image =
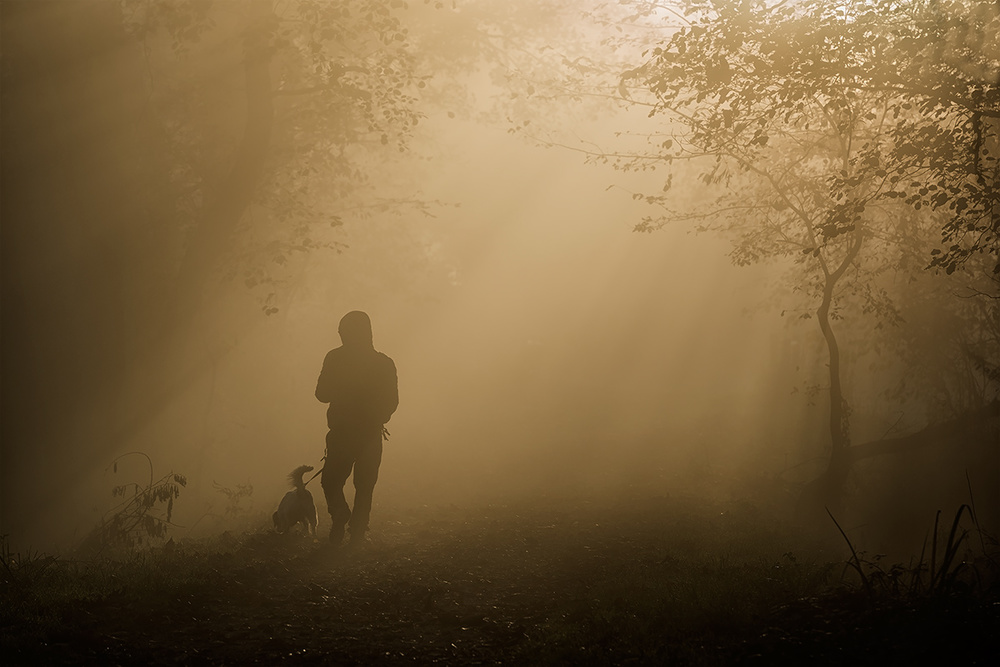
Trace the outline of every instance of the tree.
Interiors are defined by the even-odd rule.
[[[673,176],[666,176],[662,193],[638,195],[663,209],[663,214],[645,219],[636,229],[646,232],[679,220],[725,231],[736,239],[732,258],[740,265],[779,258],[792,266],[794,285],[813,301],[813,312],[825,340],[829,364],[830,459],[820,495],[828,501],[838,498],[852,461],[850,408],[842,382],[842,353],[835,326],[850,308],[892,324],[898,313],[877,279],[914,246],[923,247],[927,265],[953,273],[978,256],[989,258],[994,273],[1000,271],[997,128],[1000,111],[996,54],[976,50],[976,43],[1000,23],[996,9],[973,3],[832,2],[825,0],[774,3],[737,0],[693,0],[683,4],[684,22],[663,42],[646,50],[646,62],[624,73],[622,82],[651,94],[651,117],[667,121],[644,154],[616,156],[618,167],[700,165],[698,180],[717,190],[712,207],[696,211],[674,210],[670,191]],[[946,246],[925,248],[920,232],[936,226]],[[659,2],[635,2],[648,15],[669,9]]]
[[[66,473],[44,485],[28,484],[48,462],[107,456],[165,403],[203,373],[238,334],[235,328],[210,334],[199,318],[212,311],[212,288],[223,276],[240,277],[259,292],[264,313],[276,311],[275,283],[295,255],[337,244],[337,226],[358,211],[381,203],[369,172],[406,148],[422,113],[416,105],[421,84],[399,1],[208,2],[204,0],[93,0],[89,2],[3,2],[3,256],[3,474],[5,508],[17,492],[48,494],[71,485]]]
[[[386,151],[404,152],[421,115],[416,96],[424,84],[416,72],[414,49],[402,18],[405,3],[376,0],[353,0],[337,3],[310,1],[285,3],[262,0],[241,3],[151,0],[124,0],[129,33],[144,46],[153,113],[162,125],[174,164],[172,183],[178,201],[179,227],[186,230],[184,255],[178,270],[183,282],[198,290],[220,262],[232,261],[233,249],[266,255],[265,263],[239,267],[246,278],[266,276],[265,266],[280,266],[291,254],[329,244],[330,231],[373,195],[368,179]],[[221,53],[225,59],[239,58],[240,68],[204,67]],[[251,228],[243,214],[253,206],[264,223]],[[240,115],[245,123],[232,123]]]

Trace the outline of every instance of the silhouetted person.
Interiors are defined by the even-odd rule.
[[[326,355],[315,392],[317,399],[329,405],[327,416],[329,431],[326,438],[327,454],[321,480],[331,518],[330,541],[335,545],[342,543],[348,521],[352,542],[361,542],[368,529],[373,493],[382,456],[384,424],[388,421],[398,405],[398,394],[396,368],[391,358],[373,348],[371,323],[367,313],[352,310],[342,318],[338,330],[343,344]],[[343,490],[353,467],[355,494],[353,513],[347,504]]]

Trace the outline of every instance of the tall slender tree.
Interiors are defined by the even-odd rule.
[[[954,273],[976,258],[985,258],[994,273],[1000,272],[1000,204],[998,140],[1000,54],[983,48],[1000,23],[1000,14],[993,4],[964,1],[950,4],[898,2],[891,0],[774,2],[747,0],[693,0],[682,3],[634,2],[648,16],[660,11],[681,23],[665,41],[647,48],[645,62],[622,75],[622,91],[647,91],[651,117],[664,120],[646,152],[611,157],[623,168],[701,165],[698,178],[716,193],[711,206],[679,210],[670,192],[672,175],[665,176],[663,192],[637,195],[662,209],[636,227],[645,232],[675,221],[686,221],[723,231],[735,239],[733,260],[742,265],[780,257],[793,266],[792,284],[809,296],[826,345],[829,374],[829,428],[832,454],[818,494],[827,502],[838,499],[852,462],[850,406],[843,384],[843,351],[836,327],[853,303],[863,314],[893,321],[897,313],[876,279],[918,241],[919,230],[937,230],[944,245],[925,247],[926,266]],[[905,225],[917,210],[920,226]]]

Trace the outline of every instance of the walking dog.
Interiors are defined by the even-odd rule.
[[[298,523],[302,523],[308,534],[316,535],[317,511],[311,494],[305,487],[302,476],[307,472],[313,470],[313,466],[303,465],[296,468],[289,476],[293,489],[285,494],[272,517],[277,533],[284,533],[290,529]]]

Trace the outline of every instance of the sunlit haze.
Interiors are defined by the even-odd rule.
[[[651,58],[638,42],[668,39],[683,19],[663,8],[633,19],[636,43],[582,43],[612,26],[569,2],[462,2],[395,8],[407,30],[377,49],[358,34],[310,51],[309,3],[252,2],[174,3],[192,15],[154,13],[168,2],[96,2],[26,4],[5,1],[3,114],[4,410],[2,531],[16,544],[66,550],[82,540],[118,501],[111,488],[172,471],[188,480],[172,507],[173,537],[204,536],[232,528],[224,490],[253,485],[242,521],[270,516],[297,465],[323,466],[326,407],[312,395],[325,353],[340,345],[337,323],[351,309],[370,314],[376,349],[392,357],[398,370],[400,406],[389,423],[372,522],[414,507],[472,507],[555,497],[603,502],[684,494],[737,499],[758,483],[795,505],[797,489],[822,473],[830,456],[828,351],[816,317],[819,272],[792,278],[822,247],[746,260],[745,230],[689,216],[644,234],[633,230],[652,209],[642,195],[662,193],[668,169],[673,173],[668,208],[706,213],[729,204],[717,192],[757,186],[747,171],[705,186],[696,161],[615,169],[614,154],[670,147],[679,132],[637,79],[614,83],[618,74]],[[935,283],[922,245],[918,257],[891,272],[849,273],[834,311],[854,445],[912,432],[952,415],[925,409],[941,387],[898,387],[913,362],[895,336],[908,322],[941,322],[938,341],[961,329],[918,308],[905,285],[942,285],[934,294],[974,294],[959,283]],[[967,495],[966,461],[956,459],[940,494],[928,493],[922,517]],[[261,33],[275,39],[264,84],[244,76],[245,57]],[[892,465],[862,469],[850,489],[863,495]],[[371,64],[398,44],[415,56]],[[976,486],[995,482],[988,467],[969,471]],[[898,310],[888,311],[865,294],[898,298]],[[277,33],[252,23],[273,10]],[[251,100],[255,84],[266,87],[267,103]],[[897,261],[861,254],[860,264]],[[995,382],[964,406],[987,400]],[[583,80],[595,91],[566,92]],[[391,83],[373,85],[374,71]]]

